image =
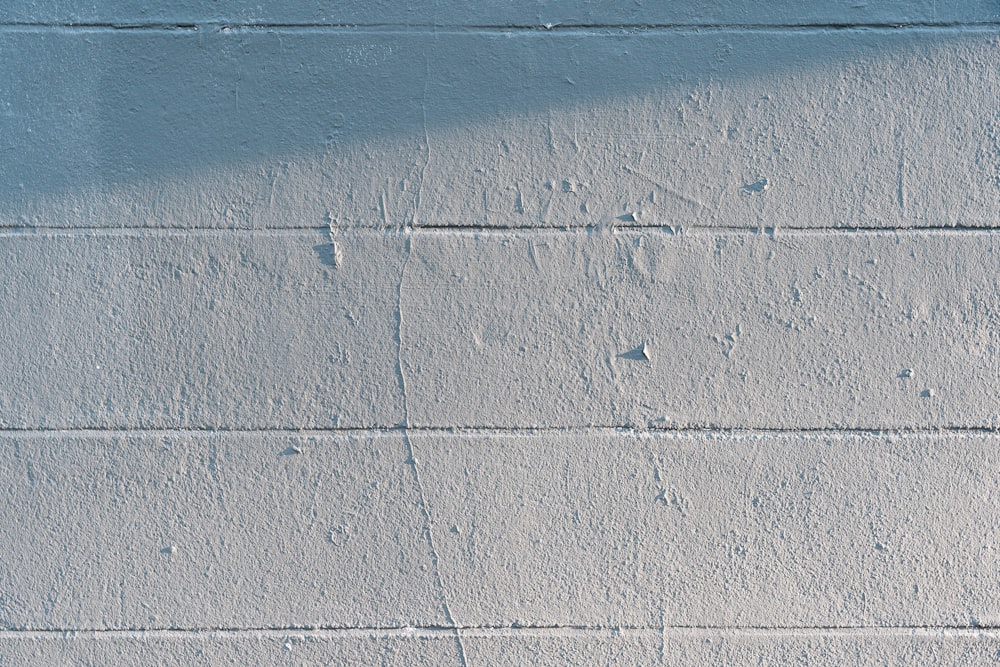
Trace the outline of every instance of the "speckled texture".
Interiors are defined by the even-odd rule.
[[[221,231],[196,234],[134,231],[13,233],[2,240],[0,339],[8,353],[0,361],[0,424],[21,428],[386,428],[405,423],[422,427],[566,427],[587,426],[779,428],[995,427],[1000,406],[992,379],[998,366],[995,322],[1000,310],[1000,296],[992,270],[1000,256],[993,233],[778,233],[692,231],[504,232],[339,230],[331,241],[328,231],[247,232]]]
[[[591,433],[550,435],[414,436],[445,587],[455,619],[461,624],[495,626],[548,624],[614,627],[819,627],[996,626],[1000,621],[996,507],[1000,499],[997,476],[1000,441],[996,436],[761,434],[700,435]]]
[[[220,429],[369,427],[399,424],[404,413],[397,371],[398,286],[407,246],[406,238],[398,234],[358,235],[337,241],[336,254],[327,231],[304,230],[283,232],[99,232],[9,233],[0,239],[0,344],[6,352],[0,359],[0,426],[18,428],[216,428]]]
[[[86,629],[438,626],[446,623],[417,487],[402,435],[315,437],[274,434],[158,434],[3,435],[0,439],[0,486],[2,490],[0,624],[6,628],[45,630]]]
[[[994,109],[1000,94],[1000,44],[994,27],[850,29],[575,30],[561,31],[205,28],[194,30],[0,30],[0,59],[7,63],[0,84],[0,147],[6,156],[0,164],[0,224],[29,226],[226,228],[432,225],[554,227],[619,224],[721,227],[973,227],[994,225],[1000,193],[1000,125]]]
[[[227,0],[206,3],[195,0],[174,0],[152,4],[129,0],[12,0],[0,8],[0,21],[51,23],[111,22],[126,25],[150,22],[283,24],[326,25],[373,25],[398,24],[402,27],[444,25],[526,26],[550,30],[566,25],[733,24],[755,25],[864,24],[891,24],[948,23],[958,21],[980,22],[996,20],[1000,15],[995,5],[987,0],[966,0],[944,3],[927,0],[881,0],[877,2],[861,2],[849,0],[755,3],[744,0],[730,0],[708,3],[690,1],[662,3],[647,0],[621,3],[586,0],[523,0],[474,6],[455,0],[377,0],[363,5],[343,0],[264,0],[250,4]]]
[[[994,435],[683,434],[596,432],[557,434],[284,435],[264,434],[5,435],[2,440],[3,627],[31,629],[350,627],[720,627],[989,627],[1000,622],[997,539],[999,439]]]
[[[408,381],[410,422],[422,426],[557,427],[594,426],[763,428],[768,429],[825,428],[996,427],[1000,406],[995,389],[999,359],[995,324],[1000,314],[996,269],[1000,263],[1000,246],[994,234],[707,233],[617,232],[586,233],[414,233],[402,290],[403,365]]]
[[[473,5],[452,0],[286,1],[13,0],[0,7],[0,637],[0,665],[684,665],[994,664],[1000,660],[998,377],[1000,157],[1000,8],[995,1],[632,2],[527,0]]]

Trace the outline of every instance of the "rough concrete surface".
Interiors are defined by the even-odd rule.
[[[1000,7],[995,0],[633,2],[517,0],[505,3],[179,0],[10,0],[0,13],[0,665],[842,665],[1000,664],[1000,398],[1000,114]]]
[[[266,434],[161,433],[140,435],[76,435],[8,434],[2,438],[3,542],[2,603],[0,621],[4,627],[29,629],[248,628],[308,626],[365,627],[435,626],[445,623],[421,498],[402,435],[313,437]]]
[[[557,434],[437,434],[317,435],[173,433],[81,435],[7,434],[2,441],[3,627],[41,630],[81,629],[448,626],[735,627],[993,626],[1000,622],[996,508],[1000,441],[995,435],[757,434],[688,435],[605,431]]]
[[[0,343],[6,352],[0,359],[0,426],[19,428],[111,428],[150,427],[241,428],[366,427],[398,424],[404,416],[397,370],[398,290],[408,240],[401,234],[355,235],[348,241],[332,240],[329,231],[304,230],[278,233],[204,233],[60,232],[44,234],[12,232],[0,238]]]
[[[413,233],[411,258],[403,274],[401,316],[410,423],[428,426],[552,427],[599,426],[765,428],[828,428],[997,427],[1000,305],[1000,248],[996,234],[884,233],[674,233],[658,230],[611,233]]]
[[[108,23],[118,25],[224,23],[324,25],[479,26],[519,26],[550,30],[569,25],[694,25],[712,24],[763,25],[860,24],[945,24],[962,21],[971,23],[990,22],[1000,20],[1000,10],[990,0],[967,0],[945,3],[932,0],[883,0],[868,2],[849,0],[754,3],[744,0],[730,0],[708,3],[690,1],[662,3],[652,1],[619,3],[584,0],[521,0],[474,5],[456,0],[380,0],[363,4],[338,0],[266,0],[250,4],[226,0],[208,3],[188,0],[152,4],[129,0],[108,0],[98,3],[91,0],[12,0],[0,10],[0,21],[35,24]]]
[[[939,630],[890,632],[848,630],[827,632],[727,633],[711,631],[690,632],[672,641],[668,638],[668,648],[663,665],[698,667],[712,665],[804,665],[822,667],[848,664],[869,667],[888,665],[995,665],[1000,663],[1000,636],[994,631],[975,630],[959,633]]]
[[[8,633],[0,637],[0,659],[21,665],[38,666],[55,664],[172,666],[238,664],[253,667],[373,664],[389,667],[408,667],[415,664],[440,665],[538,665],[544,667],[583,665],[647,666],[766,665],[777,667],[786,665],[835,666],[849,664],[867,667],[886,665],[991,665],[1000,661],[1000,640],[995,631],[954,632],[946,631],[859,632],[855,631],[776,631],[758,632],[706,630],[652,630],[504,630],[463,632],[464,659],[459,653],[451,633],[439,631],[269,631],[185,633],[168,631],[151,633],[80,633],[48,636],[37,633]]]
[[[1000,256],[997,236],[988,232],[809,233],[618,230],[581,231],[337,230],[142,232],[137,230],[8,232],[0,246],[0,339],[7,353],[0,360],[0,425],[19,428],[388,428],[403,424],[435,428],[601,426],[763,428],[994,428],[1000,408],[996,388],[1000,292],[995,272]]]
[[[995,111],[1000,92],[1000,42],[993,26],[895,29],[578,29],[556,32],[486,30],[267,28],[144,30],[14,28],[0,31],[0,58],[7,64],[0,85],[0,126],[2,225],[52,227],[283,227],[431,225],[557,227],[628,223],[648,226],[763,227],[905,227],[990,226],[996,219],[1000,194],[1000,124]]]
[[[260,632],[256,631],[187,633],[170,631],[151,633],[86,633],[45,635],[38,633],[8,633],[0,637],[0,663],[36,667],[63,665],[142,667],[157,665],[165,667],[214,667],[220,665],[239,665],[247,667],[316,667],[332,665],[376,665],[382,667],[409,667],[413,665],[459,665],[455,640],[448,634],[439,633],[431,637],[414,637],[401,633],[387,637],[380,633],[337,633],[306,631]]]
[[[692,435],[595,433],[547,435],[446,436],[414,435],[445,590],[456,622],[471,625],[532,625],[541,617],[556,625],[724,627],[813,627],[998,625],[1000,618],[996,508],[1000,498],[996,436],[761,434]]]

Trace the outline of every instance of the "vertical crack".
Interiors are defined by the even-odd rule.
[[[403,293],[407,270],[412,257],[413,229],[405,229],[404,233],[406,237],[406,255],[400,277],[397,306],[398,321],[397,334],[397,368],[403,406],[403,415],[402,432],[418,495],[419,503],[424,521],[426,538],[429,547],[436,587],[440,591],[443,609],[447,623],[454,629],[454,635],[460,661],[462,667],[468,667],[467,657],[459,626],[451,611],[448,594],[441,574],[440,559],[434,543],[431,516],[419,469],[419,462],[409,433],[410,421],[406,378],[403,361]]]
[[[900,217],[905,219],[905,201],[906,197],[905,182],[906,163],[905,148],[905,141],[901,126],[896,130],[896,138],[898,145],[897,184],[897,203],[899,210]]]
[[[413,215],[411,221],[411,225],[417,225],[419,220],[420,212],[424,192],[425,177],[431,158],[431,149],[427,121],[427,103],[430,81],[430,56],[425,50],[425,80],[423,93],[421,103],[422,121],[424,138],[424,146],[425,152],[423,165],[420,170]]]

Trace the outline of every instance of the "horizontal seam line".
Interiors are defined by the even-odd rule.
[[[334,231],[345,233],[383,233],[387,234],[432,232],[463,234],[515,233],[564,234],[632,232],[637,233],[659,232],[668,235],[699,234],[737,234],[775,236],[790,235],[862,235],[995,234],[1000,232],[1000,227],[966,225],[891,227],[833,227],[827,226],[805,227],[792,226],[614,225],[563,226],[556,227],[524,226],[420,225],[387,227],[347,226],[333,226]],[[273,235],[310,231],[329,234],[330,225],[249,228],[195,227],[47,226],[36,225],[30,226],[0,225],[0,234],[13,235],[68,235],[76,233],[109,233],[140,236],[145,235],[208,235],[241,234]]]
[[[645,232],[654,231],[672,235],[678,235],[684,233],[743,233],[757,235],[806,234],[813,233],[826,234],[885,234],[908,233],[995,233],[1000,231],[1000,226],[951,225],[945,226],[873,227],[831,226],[800,227],[796,226],[769,226],[765,225],[751,226],[721,225],[712,226],[702,225],[664,225],[612,224],[562,227],[518,226],[459,226],[426,224],[409,228],[414,232],[425,231],[463,231],[469,233],[480,233],[512,231],[532,231],[556,233],[603,232]],[[344,227],[339,229],[380,229],[378,228]]]
[[[0,29],[31,29],[138,31],[196,31],[204,29],[239,31],[268,30],[307,30],[352,31],[375,30],[421,32],[453,31],[457,32],[569,34],[582,31],[615,31],[624,30],[640,32],[712,31],[771,31],[794,32],[827,31],[884,31],[972,29],[1000,27],[1000,21],[992,18],[983,20],[951,21],[819,22],[779,23],[659,22],[629,23],[583,23],[573,22],[542,24],[530,23],[492,24],[311,22],[258,22],[248,23],[208,20],[196,20],[181,22],[49,22],[13,21],[0,23]]]
[[[977,631],[1000,630],[1000,624],[910,624],[888,625],[800,625],[702,624],[635,625],[629,624],[583,624],[564,623],[560,624],[472,625],[357,625],[321,625],[317,624],[277,626],[218,626],[186,627],[72,628],[35,629],[31,628],[1,628],[0,632],[7,633],[19,632],[58,633],[76,632],[85,633],[124,632],[146,633],[159,632],[220,632],[282,632],[297,633],[301,632],[384,631],[431,631],[450,632],[468,630],[502,631],[559,630],[600,631],[660,631],[664,630],[751,631],[832,631],[897,630],[903,631],[918,630],[968,630]]]
[[[314,436],[323,435],[385,435],[408,433],[421,433],[447,435],[482,435],[576,433],[638,434],[753,435],[792,435],[796,434],[889,436],[896,435],[975,434],[1000,434],[1000,427],[965,426],[869,428],[806,427],[771,428],[723,427],[642,427],[626,425],[599,425],[594,426],[509,427],[467,426],[432,427],[428,426],[401,426],[318,428],[228,428],[212,427],[136,428],[122,427],[28,428],[6,427],[0,428],[0,435],[23,434],[103,434],[112,435],[127,434],[156,436],[162,434],[219,435],[262,434]]]

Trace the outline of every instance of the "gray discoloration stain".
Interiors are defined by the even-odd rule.
[[[771,184],[767,178],[761,178],[755,182],[744,184],[741,188],[741,193],[747,195],[760,194],[770,189]]]
[[[514,207],[515,212],[521,215],[523,215],[525,211],[522,193],[520,186],[516,186],[515,192]]]

